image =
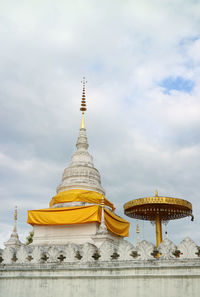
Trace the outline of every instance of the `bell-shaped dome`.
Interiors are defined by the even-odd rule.
[[[80,128],[80,130],[76,146],[77,150],[73,155],[71,164],[64,170],[61,183],[57,189],[57,193],[73,189],[80,189],[98,192],[105,195],[105,191],[101,185],[101,180],[100,175],[98,171],[94,166],[92,157],[87,150],[89,145],[88,144],[86,133],[86,128]]]

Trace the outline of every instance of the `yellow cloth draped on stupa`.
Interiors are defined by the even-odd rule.
[[[124,219],[118,216],[112,212],[105,208],[104,207],[104,212],[105,222],[107,229],[113,233],[119,236],[126,237],[130,236],[129,235],[129,231],[130,223]]]
[[[60,193],[53,198],[50,203],[51,206],[57,203],[62,203],[66,202],[79,201],[85,202],[92,203],[92,205],[82,206],[64,207],[56,208],[51,208],[35,210],[28,210],[28,218],[27,222],[32,225],[63,225],[82,224],[96,222],[101,223],[101,213],[102,209],[101,204],[103,195],[96,192],[91,191],[77,190],[70,190],[65,192]],[[104,211],[105,223],[108,230],[115,234],[119,236],[125,237],[129,235],[129,222],[119,217],[111,211],[104,207]],[[115,209],[113,204],[104,198],[105,206],[109,206]]]
[[[56,204],[60,203],[73,202],[80,202],[93,203],[100,204],[102,201],[102,196],[104,199],[104,203],[105,205],[110,207],[114,212],[115,208],[114,205],[107,199],[101,194],[97,192],[93,191],[87,191],[79,189],[74,189],[72,190],[71,190],[60,192],[55,196],[54,196],[50,202],[49,206],[51,207]]]
[[[27,222],[32,225],[62,225],[81,224],[95,222],[95,221],[100,222],[101,220],[101,214],[100,210],[97,205],[93,205],[89,206],[82,206],[66,207],[54,208],[50,208],[35,210],[29,210],[28,213],[28,218]]]

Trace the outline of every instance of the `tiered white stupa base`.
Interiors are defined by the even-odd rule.
[[[68,225],[46,226],[34,225],[34,234],[33,241],[31,245],[35,245],[39,246],[44,245],[64,245],[69,243],[73,243],[80,244],[89,243],[94,244],[98,246],[106,240],[113,241],[118,241],[119,237],[114,235],[109,232],[102,234],[98,234],[99,228],[99,223],[94,222],[92,223],[84,224]]]

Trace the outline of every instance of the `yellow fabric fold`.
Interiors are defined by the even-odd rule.
[[[93,205],[89,206],[68,207],[58,208],[52,208],[36,210],[28,210],[28,218],[27,222],[32,225],[63,225],[82,224],[94,222],[101,222],[101,207],[98,205]],[[129,222],[119,217],[115,214],[108,210],[109,209],[104,208],[105,223],[108,230],[117,235],[124,237],[129,236]]]
[[[59,193],[55,196],[54,196],[50,202],[49,206],[51,207],[55,204],[69,202],[76,202],[74,201],[81,202],[85,202],[90,203],[101,204],[102,200],[102,195],[104,198],[104,204],[112,208],[113,212],[115,209],[115,208],[113,204],[107,199],[106,200],[105,196],[97,192],[93,191],[89,191],[77,189],[73,189],[73,190],[64,191]]]
[[[105,223],[108,230],[115,234],[120,236],[127,237],[129,236],[129,231],[130,223],[124,219],[122,218],[121,218],[107,209],[105,207],[104,211]]]
[[[71,207],[63,208],[52,208],[36,210],[29,210],[28,213],[28,218],[27,222],[32,225],[56,225],[81,224],[95,222],[100,222],[101,220],[101,211],[99,206],[97,205],[94,205],[90,206]]]

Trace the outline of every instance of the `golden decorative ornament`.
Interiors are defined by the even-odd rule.
[[[81,82],[83,85],[82,97],[80,110],[82,113],[81,128],[85,129],[85,125],[84,112],[87,110],[86,105],[85,90],[85,84],[88,82],[84,79],[86,78],[84,76],[83,79]]]
[[[16,222],[17,220],[17,206],[15,206],[14,219]]]
[[[156,189],[154,197],[146,197],[132,200],[124,204],[124,213],[128,216],[132,218],[151,221],[156,223],[156,229],[157,247],[162,241],[162,227],[161,223],[166,222],[170,220],[182,218],[189,216],[191,216],[193,221],[192,208],[192,204],[185,200],[178,198],[166,197],[162,196],[158,196],[158,192]]]

